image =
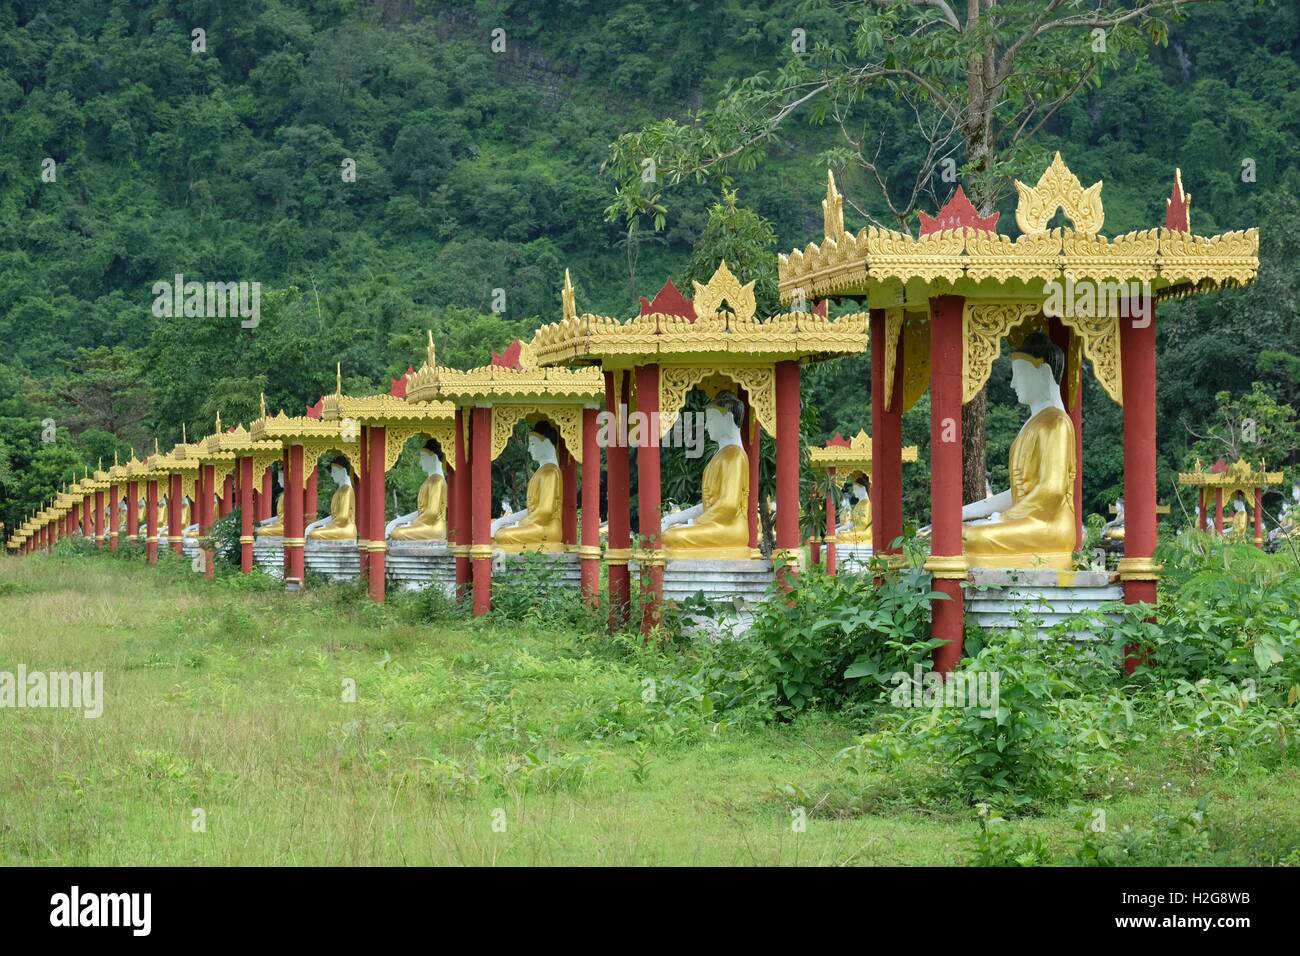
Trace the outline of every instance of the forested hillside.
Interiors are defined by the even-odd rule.
[[[735,207],[725,205],[717,181],[679,188],[663,230],[629,238],[622,224],[605,220],[614,185],[600,167],[617,135],[711,99],[728,78],[777,65],[796,26],[810,35],[845,28],[833,7],[792,2],[668,2],[664,0],[440,3],[429,0],[8,0],[0,5],[0,520],[11,526],[83,466],[179,440],[182,421],[192,435],[255,415],[259,391],[273,408],[300,409],[333,387],[336,361],[351,392],[373,391],[421,359],[425,328],[432,328],[444,362],[467,368],[558,314],[563,269],[570,267],[583,309],[627,316],[669,276],[686,279],[731,239],[715,234],[751,210],[770,223],[770,257],[820,236],[829,127],[798,124],[756,169],[732,174]],[[1160,314],[1161,498],[1174,496],[1173,471],[1216,446],[1196,438],[1221,418],[1219,392],[1235,400],[1227,415],[1257,417],[1269,465],[1296,467],[1295,427],[1284,407],[1300,398],[1300,172],[1293,161],[1300,136],[1300,15],[1291,2],[1261,8],[1225,2],[1196,8],[1148,58],[1130,61],[1060,110],[1036,137],[1046,157],[1059,148],[1084,182],[1105,179],[1106,234],[1161,225],[1176,165],[1193,197],[1192,226],[1201,234],[1258,225],[1262,233],[1260,282],[1252,288],[1164,306]],[[192,280],[261,282],[261,317],[253,329],[237,320],[154,316],[154,284],[180,274]],[[869,379],[863,358],[822,368],[807,377],[808,439],[869,426]],[[1120,414],[1094,384],[1086,391],[1084,480],[1089,511],[1103,511],[1120,488]],[[999,365],[990,390],[990,461],[998,484],[1020,415]],[[880,101],[883,161],[903,166],[913,158],[899,103]],[[925,519],[925,464],[909,469],[908,518]],[[879,201],[867,179],[847,176],[840,188],[870,211]],[[925,403],[909,414],[907,440],[926,449]],[[409,499],[420,477],[408,463],[396,484]]]

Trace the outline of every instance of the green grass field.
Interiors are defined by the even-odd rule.
[[[180,564],[150,570],[137,560],[35,557],[0,561],[0,669],[104,671],[105,705],[98,720],[65,710],[0,709],[0,861],[10,864],[142,865],[233,864],[959,864],[971,862],[977,825],[972,807],[918,797],[907,779],[847,778],[835,756],[863,730],[846,717],[811,715],[789,724],[743,729],[702,708],[658,706],[646,691],[668,671],[668,657],[592,634],[452,619],[440,624],[417,623],[409,598],[376,609],[352,589],[322,588],[291,596],[233,581],[203,582]],[[1094,782],[1080,807],[1063,807],[1009,824],[1061,852],[1077,840],[1081,807],[1105,806],[1111,827],[1144,825],[1159,811],[1182,813],[1211,793],[1211,840],[1199,863],[1279,863],[1300,846],[1300,774],[1293,765],[1222,773],[1176,740],[1152,739],[1124,754],[1124,770]],[[805,807],[807,827],[797,833],[791,807]],[[343,699],[355,681],[356,702]]]

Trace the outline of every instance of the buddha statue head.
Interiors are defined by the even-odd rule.
[[[342,487],[351,486],[351,480],[350,473],[345,460],[341,458],[337,458],[329,465],[329,472],[337,487]]]
[[[1033,332],[1024,339],[1012,354],[1012,387],[1020,403],[1031,407],[1049,405],[1064,408],[1060,393],[1060,381],[1064,371],[1065,358],[1064,351],[1041,332]]]
[[[540,421],[533,425],[528,434],[528,449],[533,461],[539,465],[557,464],[557,450],[558,434],[553,425],[545,421]]]
[[[436,441],[429,439],[420,450],[419,455],[421,468],[427,476],[444,476],[443,466],[439,447]]]
[[[740,444],[740,428],[743,423],[744,413],[744,405],[734,393],[726,390],[719,392],[707,406],[705,412],[706,429],[710,439],[720,446]]]
[[[859,475],[851,484],[849,489],[852,496],[855,501],[862,501],[868,497],[868,489],[864,479]]]

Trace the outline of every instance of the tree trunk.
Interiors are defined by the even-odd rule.
[[[987,389],[982,389],[962,410],[963,480],[963,501],[967,503],[985,498],[987,491],[986,485],[987,471],[986,444]]]

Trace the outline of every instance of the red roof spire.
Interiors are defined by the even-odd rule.
[[[847,448],[851,447],[851,442],[845,438],[837,431],[834,436],[826,444],[827,447],[840,447]]]
[[[518,370],[522,370],[520,359],[522,344],[519,339],[515,339],[505,351],[500,354],[493,352],[490,365]]]
[[[640,298],[640,315],[657,314],[672,315],[686,318],[693,323],[697,316],[692,302],[683,296],[669,278],[651,302],[644,297]]]
[[[396,379],[392,379],[389,394],[390,396],[404,399],[406,395],[407,383],[410,376],[414,374],[414,370],[412,366],[408,365],[408,370],[400,377]]]
[[[936,217],[931,217],[920,211],[921,231],[922,236],[939,231],[964,227],[982,231],[994,232],[1000,214],[995,212],[988,217],[980,217],[977,211],[965,195],[960,184],[953,196],[940,210]]]

